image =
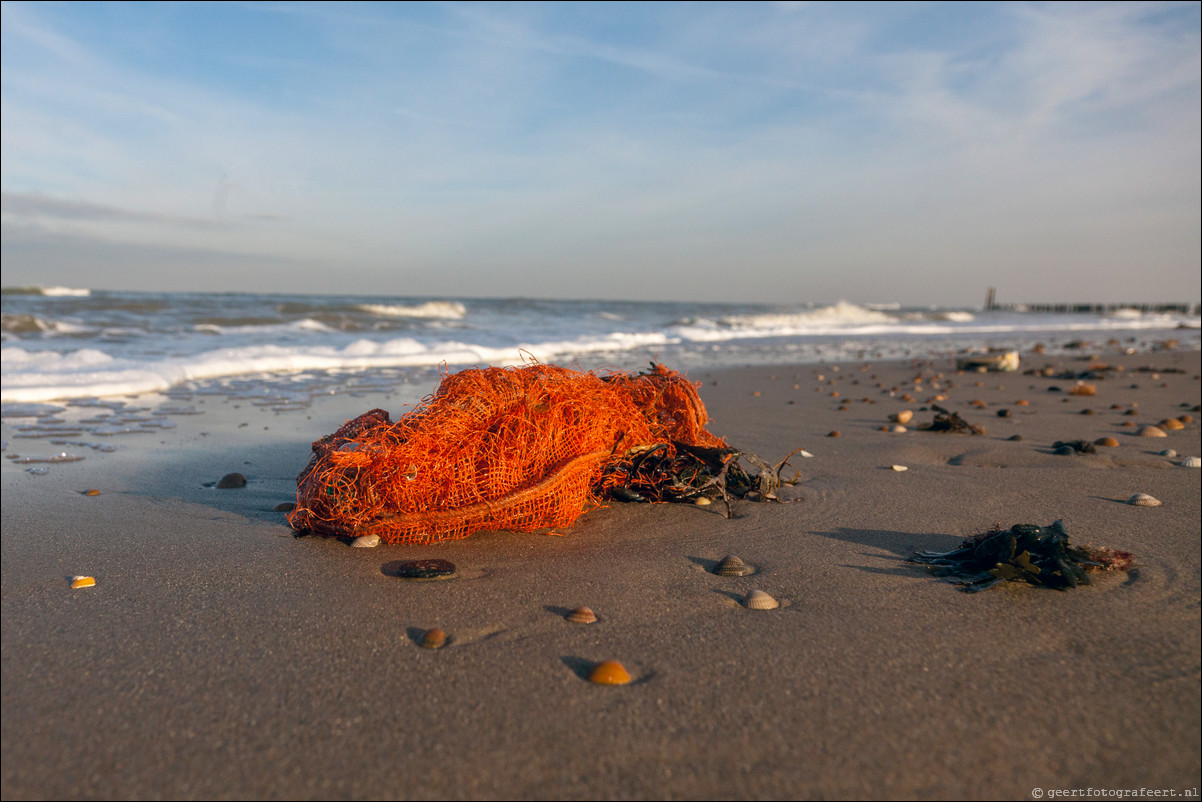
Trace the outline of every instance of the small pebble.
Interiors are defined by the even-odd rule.
[[[1173,449],[1166,449],[1159,452],[1159,455],[1164,457],[1173,458],[1178,456],[1178,452]]]
[[[296,502],[283,502],[276,505],[273,509],[278,512],[290,512],[296,508]]]
[[[997,410],[996,415],[1000,418],[1007,418],[1011,417],[1012,413],[1008,408],[1004,408]]]
[[[217,489],[231,489],[242,488],[247,485],[247,480],[244,475],[235,472],[227,474],[220,478],[215,485]]]
[[[96,582],[95,578],[90,576],[74,576],[69,586],[73,589],[78,589],[95,586]]]
[[[826,435],[827,437],[836,438],[841,436],[841,432],[835,430],[830,432]]]
[[[443,629],[435,628],[425,632],[420,644],[423,648],[432,649],[439,649],[446,645],[448,638],[447,634]]]
[[[1018,442],[1022,441],[1023,439],[1022,435],[1016,434],[1011,436],[1008,440]]]

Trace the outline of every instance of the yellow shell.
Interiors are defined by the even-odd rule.
[[[589,607],[583,606],[573,610],[566,615],[565,619],[570,622],[580,624],[590,624],[595,623],[598,619],[595,613]]]
[[[899,424],[907,424],[913,417],[913,412],[910,410],[903,410],[890,416],[890,420]]]
[[[1098,446],[1111,447],[1117,447],[1121,444],[1115,438],[1108,436],[1097,439],[1093,443]]]
[[[1183,423],[1178,419],[1174,418],[1171,418],[1160,421],[1159,427],[1165,430],[1181,430],[1185,428]]]
[[[72,580],[70,586],[73,589],[77,589],[95,586],[96,582],[95,577],[85,576],[75,576]]]
[[[607,660],[595,665],[589,676],[589,680],[595,684],[610,685],[623,685],[631,682],[631,676],[621,663],[614,660]]]

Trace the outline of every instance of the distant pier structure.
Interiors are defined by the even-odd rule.
[[[984,311],[1012,311],[1065,314],[1075,313],[1110,314],[1125,310],[1132,310],[1144,313],[1173,313],[1187,315],[1197,315],[1202,313],[1202,305],[1185,303],[1062,303],[1000,304],[996,302],[996,289],[989,286],[984,306]]]

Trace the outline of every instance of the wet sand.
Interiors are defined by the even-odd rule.
[[[1096,397],[1070,395],[1072,381],[1020,374],[956,374],[951,362],[787,366],[691,372],[710,411],[712,432],[773,462],[799,446],[814,455],[791,460],[802,476],[783,504],[737,502],[730,521],[714,506],[614,504],[583,516],[563,537],[493,532],[439,545],[354,549],[337,540],[293,536],[275,505],[291,499],[311,441],[375,405],[403,412],[395,397],[333,398],[307,411],[283,414],[211,397],[173,430],[122,439],[117,450],[33,476],[8,459],[2,470],[3,798],[1032,798],[1032,790],[1198,789],[1200,769],[1200,476],[1157,452],[1200,455],[1198,351],[1100,356],[1124,369],[1096,382]],[[1136,567],[1065,593],[1016,583],[969,595],[905,560],[916,549],[946,550],[995,525],[1050,524],[1059,518],[1074,541],[1133,551]],[[932,374],[942,373],[943,405],[988,430],[979,436],[914,431],[913,424],[931,420]],[[451,560],[461,577],[445,582],[407,583],[388,574],[390,563],[419,557]],[[619,659],[635,678],[630,685],[606,688],[585,680],[593,664]],[[1055,455],[1051,443],[1110,435],[1121,444],[1094,454]],[[1196,420],[1164,438],[1137,437],[1132,426],[1184,414]],[[1024,355],[1023,369],[1085,370],[1081,358]],[[728,553],[756,566],[752,576],[723,578],[708,572]],[[778,611],[748,611],[739,602],[754,587],[782,600]],[[17,439],[5,420],[6,455],[52,451],[44,442]],[[233,470],[248,476],[247,488],[221,491],[205,486]],[[436,652],[417,645],[429,627],[446,629],[451,643]],[[915,410],[910,432],[883,432],[889,413]],[[580,604],[597,611],[597,624],[571,625],[562,616]],[[1158,508],[1123,503],[1140,491],[1163,501]],[[76,574],[95,576],[95,588],[69,589]]]

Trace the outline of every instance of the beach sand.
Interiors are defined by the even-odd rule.
[[[583,516],[564,536],[495,532],[437,545],[356,549],[334,539],[295,536],[274,506],[292,499],[312,441],[373,406],[404,412],[395,396],[333,397],[303,412],[282,413],[210,396],[172,430],[113,439],[120,449],[33,475],[7,459],[2,478],[3,799],[62,798],[1032,798],[1032,791],[1145,789],[1197,793],[1200,770],[1200,476],[1157,452],[1200,455],[1198,351],[1099,355],[1124,369],[1098,381],[1095,397],[1069,395],[1073,381],[1020,374],[956,374],[951,360],[691,371],[711,415],[710,431],[773,462],[798,447],[813,454],[790,463],[802,473],[783,504],[736,502],[733,520],[715,506],[614,504]],[[1133,551],[1135,568],[1096,576],[1092,585],[1061,593],[1016,582],[969,594],[905,560],[916,549],[946,550],[994,526],[1061,521],[1074,541]],[[918,432],[938,372],[948,407],[988,430],[980,436]],[[454,562],[459,579],[410,584],[387,573],[395,561],[431,557]],[[1094,455],[1056,456],[1052,442],[1109,436],[1121,442]],[[611,688],[586,681],[593,664],[621,660],[635,681]],[[1136,437],[1131,426],[1183,414],[1196,420],[1164,438]],[[1082,357],[1023,355],[1023,368],[1086,369]],[[756,566],[752,576],[724,578],[708,572],[727,553]],[[43,441],[17,439],[5,421],[6,456],[54,451]],[[777,611],[749,611],[739,601],[755,587],[782,600]],[[889,413],[916,411],[910,432],[881,432]],[[247,475],[248,487],[225,491],[203,486],[234,470]],[[576,626],[562,616],[580,604],[597,611],[597,624]],[[440,651],[420,648],[420,636],[435,626],[451,635]],[[1159,508],[1125,504],[1135,492],[1156,496]],[[94,575],[95,587],[72,590],[73,575]]]

